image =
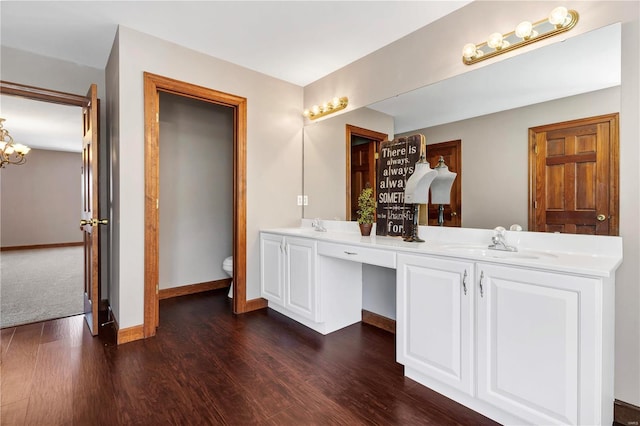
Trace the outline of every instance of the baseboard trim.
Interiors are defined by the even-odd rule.
[[[369,325],[376,327],[395,334],[396,332],[396,321],[378,314],[362,309],[362,322]]]
[[[85,242],[70,242],[68,243],[62,243],[44,244],[30,245],[12,246],[0,247],[0,251],[23,250],[38,249],[53,248],[70,247],[83,246]]]
[[[267,300],[263,298],[258,298],[254,299],[248,300],[246,302],[244,311],[241,313],[245,313],[253,311],[262,309],[267,308],[268,304]]]
[[[119,345],[138,340],[144,339],[144,325],[139,325],[123,329],[119,329],[116,321],[115,323],[117,330],[117,345]]]
[[[229,287],[231,282],[231,277],[226,279],[224,279],[206,282],[176,287],[164,289],[160,289],[158,293],[158,298],[161,300],[176,297],[192,294]]]
[[[640,425],[640,407],[622,401],[616,400],[614,402],[614,422],[620,424],[624,426],[636,426]]]

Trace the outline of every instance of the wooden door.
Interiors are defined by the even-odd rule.
[[[450,172],[458,173],[452,185],[450,205],[444,205],[444,226],[456,227],[460,227],[462,218],[461,215],[461,186],[462,176],[461,153],[461,140],[451,141],[427,145],[426,154],[426,158],[432,168],[437,166],[439,158],[442,156]],[[429,203],[428,208],[428,216],[427,221],[421,220],[420,223],[426,223],[432,226],[438,226],[438,210],[439,206]]]
[[[618,235],[618,166],[619,162],[618,145],[618,114],[614,114],[537,127],[529,130],[530,158],[530,188],[529,231],[600,235]]]
[[[378,142],[370,139],[369,142],[352,145],[351,152],[351,219],[357,218],[358,202],[358,198],[363,188],[369,186],[375,189],[376,183],[376,174],[375,157],[378,150]]]
[[[99,233],[97,227],[102,221],[98,220],[98,111],[97,86],[92,84],[87,94],[86,103],[83,107],[82,115],[83,129],[82,170],[83,206],[81,221],[81,226],[84,236],[84,308],[85,318],[92,335],[98,335],[98,312],[100,297],[100,292],[98,275],[99,247]]]
[[[387,134],[378,132],[347,124],[346,126],[346,220],[356,220],[357,216],[357,201],[362,188],[366,187],[368,181],[374,190],[374,196],[376,196],[376,180],[377,172],[376,167],[378,150],[381,142],[389,139]]]

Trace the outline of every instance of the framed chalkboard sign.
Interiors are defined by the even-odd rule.
[[[426,138],[420,134],[410,136],[398,138],[391,141],[382,142],[379,153],[379,162],[376,183],[377,194],[376,223],[376,235],[389,236],[399,236],[411,234],[413,223],[413,204],[405,205],[404,198],[405,183],[415,170],[415,165],[420,158],[421,153],[426,151]]]

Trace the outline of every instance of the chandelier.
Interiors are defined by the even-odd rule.
[[[26,163],[26,154],[32,149],[25,145],[14,143],[13,139],[8,130],[4,129],[3,124],[5,120],[4,118],[0,118],[0,168],[4,168],[6,164],[20,165]]]

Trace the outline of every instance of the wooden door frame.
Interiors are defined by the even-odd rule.
[[[612,113],[603,115],[561,122],[529,128],[528,159],[528,231],[536,231],[536,214],[535,203],[537,195],[536,174],[536,166],[537,162],[536,153],[536,135],[539,133],[552,131],[568,127],[593,124],[609,121],[610,126],[609,130],[610,134],[609,169],[609,235],[619,235],[619,113]]]
[[[247,302],[246,297],[246,164],[247,102],[246,98],[218,91],[150,73],[144,71],[145,162],[145,263],[144,296],[144,321],[143,330],[145,338],[155,335],[158,322],[159,234],[159,217],[157,205],[159,196],[159,92],[164,92],[232,108],[234,112],[233,171],[233,257],[234,261],[233,274],[233,313],[241,313],[264,307],[266,303],[262,298]]]
[[[353,136],[358,136],[370,139],[375,140],[377,144],[376,149],[377,154],[380,142],[389,139],[389,135],[379,132],[347,124],[346,125],[346,134],[345,138],[346,154],[346,213],[345,217],[347,221],[351,220],[351,150],[351,140]],[[374,191],[377,189],[374,181]]]

